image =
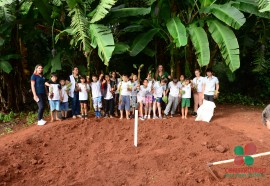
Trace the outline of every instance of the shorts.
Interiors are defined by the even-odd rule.
[[[93,98],[93,104],[94,110],[98,110],[98,109],[102,108],[102,97],[101,96],[99,97]]]
[[[143,96],[137,95],[137,102],[140,103],[140,102],[145,103],[145,96]]]
[[[122,94],[121,98],[122,96],[121,104],[119,106],[119,110],[126,110],[126,111],[130,110],[130,96],[123,96]]]
[[[190,98],[182,98],[181,102],[181,106],[182,108],[189,107],[190,107]]]
[[[154,102],[156,102],[161,103],[162,101],[162,97],[156,97],[155,99],[154,97]]]
[[[137,104],[138,106],[137,101],[137,96],[131,96],[131,100],[130,98],[131,102],[131,107],[133,108],[137,108]]]
[[[88,100],[80,100],[80,104],[81,103],[87,104],[88,102]]]
[[[69,103],[67,102],[64,102],[60,103],[60,109],[61,111],[65,111],[69,110]]]
[[[49,100],[50,110],[53,111],[55,110],[58,111],[60,110],[60,100]]]
[[[145,97],[145,103],[152,103],[153,101],[153,96],[152,95],[148,96],[150,95],[146,96]]]
[[[214,95],[208,95],[204,94],[204,99],[208,101],[214,102]]]

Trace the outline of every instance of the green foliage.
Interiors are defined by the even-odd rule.
[[[266,12],[266,11],[270,12],[270,1],[268,0],[257,0],[260,10],[260,12]]]
[[[158,33],[159,29],[155,28],[150,30],[145,33],[139,35],[135,38],[131,47],[130,55],[133,56],[135,56],[143,50],[153,38],[156,33]]]
[[[200,67],[208,65],[208,64],[210,60],[210,51],[209,44],[206,32],[205,31],[202,27],[197,27],[197,26],[193,24],[189,26],[188,30],[193,46],[196,51],[197,60]]]
[[[106,26],[99,24],[90,24],[89,30],[90,30],[91,41],[92,41],[91,45],[94,49],[95,48],[98,46],[98,54],[100,58],[105,64],[106,65],[108,65],[113,52],[115,47],[114,45],[114,41],[113,36],[110,29]]]
[[[0,122],[4,122],[4,123],[13,121],[17,115],[12,111],[7,114],[1,113],[0,111]]]
[[[38,113],[36,112],[29,112],[27,116],[26,117],[26,125],[30,126],[30,125],[34,124],[37,120]]]
[[[246,21],[246,20],[243,13],[242,13],[236,8],[232,6],[230,5],[232,4],[226,3],[228,4],[220,5],[214,4],[210,6],[205,9],[207,13],[208,11],[211,13],[217,18],[221,21],[225,23],[229,26],[234,27],[232,28],[239,29]]]
[[[221,93],[216,101],[217,103],[228,104],[226,103],[237,104],[245,105],[258,106],[264,106],[265,104],[264,102],[257,98],[252,97],[238,93],[223,94]]]
[[[174,18],[169,19],[167,23],[166,24],[168,31],[172,37],[173,38],[173,42],[177,45],[175,46],[178,47],[185,46],[187,43],[186,29],[184,25],[183,25],[178,17],[172,17]]]
[[[16,17],[14,16],[12,12],[12,8],[11,6],[14,1],[15,0],[0,0],[0,22],[4,21],[5,22],[10,22],[14,21]]]
[[[113,10],[111,11],[110,16],[112,16],[112,18],[120,18],[134,16],[146,15],[150,13],[151,9],[150,7],[148,8],[124,8]]]
[[[13,129],[9,127],[5,127],[4,129],[7,134],[10,133],[14,132],[13,131]]]
[[[90,22],[91,23],[95,23],[99,21],[105,17],[109,12],[109,11],[114,4],[115,4],[117,0],[101,0],[100,3],[95,10],[95,12]]]
[[[214,40],[218,45],[221,52],[222,56],[225,61],[225,62],[229,67],[232,72],[239,68],[240,66],[239,47],[237,39],[233,31],[228,27],[223,25],[223,24],[216,20],[208,20],[207,22],[209,29],[210,32]]]
[[[77,46],[78,42],[82,42],[82,45],[83,51],[89,51],[91,47],[91,43],[89,35],[89,31],[88,26],[89,28],[89,23],[82,9],[78,8],[79,7],[74,7],[74,8],[70,10],[68,15],[71,16],[71,23],[72,33],[74,41],[74,46]]]
[[[254,0],[235,0],[237,1],[232,1],[232,6],[233,6],[242,11],[250,14],[253,14],[259,17],[270,19],[270,12],[261,12],[259,11],[257,2]]]

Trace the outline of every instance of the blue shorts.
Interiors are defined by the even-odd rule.
[[[60,110],[63,111],[67,111],[69,108],[69,106],[68,102],[64,102],[60,103]]]
[[[121,104],[119,106],[119,110],[126,110],[126,111],[130,110],[130,96],[120,96],[122,97]]]
[[[162,97],[156,97],[155,99],[154,97],[154,102],[156,102],[161,103],[162,101]]]
[[[93,98],[93,106],[95,111],[96,111],[101,108],[102,108],[102,97],[101,96],[99,97]]]
[[[60,101],[58,100],[49,100],[50,110],[53,111],[55,110],[58,111],[60,110]]]

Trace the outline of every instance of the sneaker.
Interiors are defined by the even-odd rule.
[[[83,117],[81,115],[77,115],[78,119],[79,118]]]
[[[104,118],[108,118],[108,117],[107,113],[104,117]]]
[[[144,119],[147,119],[147,115],[144,115]]]
[[[157,116],[153,116],[153,119],[158,119],[158,117]]]
[[[144,120],[143,116],[140,116],[139,118],[140,120]]]
[[[41,126],[46,124],[46,121],[42,120],[39,120],[37,125]]]
[[[76,116],[75,115],[71,118],[76,119]]]
[[[148,115],[148,119],[151,119],[151,117],[152,116]]]

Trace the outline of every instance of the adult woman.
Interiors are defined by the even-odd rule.
[[[164,69],[162,65],[159,65],[156,70],[155,76],[155,80],[158,81],[160,81],[161,77],[162,78],[170,79],[171,77]]]
[[[45,81],[45,79],[43,75],[43,69],[42,65],[38,64],[39,65],[36,65],[34,72],[31,77],[31,88],[33,95],[34,100],[37,102],[38,106],[38,125],[45,125],[46,123],[46,121],[41,118],[43,118],[43,114],[46,101]]]
[[[78,67],[73,67],[72,75],[70,75],[68,81],[72,83],[71,87],[70,88],[69,96],[71,97],[72,101],[72,115],[75,120],[76,118],[77,117],[81,117],[80,112],[80,107],[79,96],[79,92],[76,87],[76,84],[79,83],[79,77],[80,79]]]

